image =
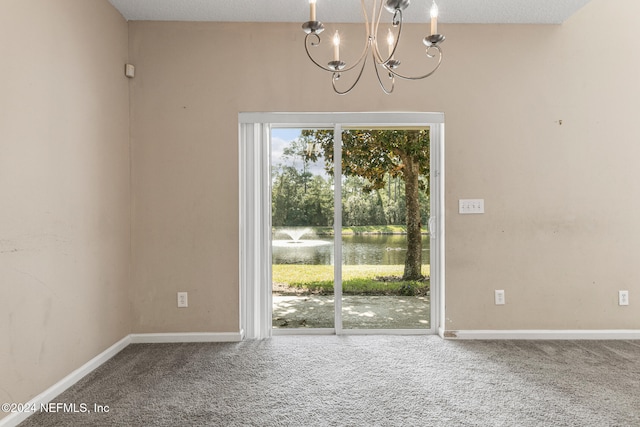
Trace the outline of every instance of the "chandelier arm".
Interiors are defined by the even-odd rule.
[[[380,0],[380,7],[376,17],[376,5],[377,0],[374,0],[373,4],[372,15],[371,31],[369,35],[369,38],[372,45],[372,49],[374,61],[377,62],[380,57],[378,49],[377,40],[377,35],[379,23],[381,17],[383,6],[383,1],[385,0]]]
[[[391,82],[391,87],[388,91],[384,84],[381,78],[380,73],[378,69],[378,65],[380,65],[385,71],[391,71],[383,64],[378,64],[374,62],[374,67],[375,71],[379,84],[381,88],[385,94],[389,95],[394,91],[395,83],[395,76],[390,72],[389,75]]]
[[[442,62],[443,55],[441,50],[439,46],[434,46],[432,47],[438,50],[438,62],[434,69],[428,73],[420,76],[406,76],[399,73],[389,68],[385,67],[390,73],[399,78],[406,80],[420,80],[428,77],[434,74],[439,68]]]
[[[361,0],[361,6],[363,15],[365,19],[365,27],[367,35],[368,39],[371,33],[370,29],[370,25],[368,16],[365,3],[365,0]],[[372,15],[372,20],[371,24],[373,25],[373,19],[374,17]]]
[[[376,18],[375,16],[375,21],[372,21],[374,28],[373,29],[372,35],[374,36],[374,40],[376,40],[376,45],[377,43],[377,36],[379,24],[382,15],[383,5],[384,0],[380,0],[380,3],[378,13]],[[376,4],[374,0],[374,8],[373,13],[375,14],[376,9],[375,8]],[[374,19],[374,16],[372,16],[372,20]]]
[[[322,65],[315,60],[312,56],[309,50],[308,44],[308,38],[313,35],[317,38],[318,42],[314,44],[315,43],[309,43],[316,48],[320,43],[320,36],[316,34],[312,33],[305,36],[305,49],[306,53],[309,58],[315,65],[323,70],[333,73],[337,71]],[[359,59],[352,66],[338,71],[342,72],[347,72],[357,67],[365,56],[367,52],[369,47],[369,43],[367,38],[367,42],[363,51]]]
[[[378,64],[386,66],[395,54],[396,50],[401,38],[403,19],[402,10],[397,8],[396,13],[400,14],[399,20],[397,25],[398,29],[397,37],[394,42],[394,46],[392,51],[386,60],[382,59],[378,48],[377,43],[373,43],[375,48],[373,50],[375,53],[374,59]],[[395,13],[394,18],[395,20]]]
[[[353,84],[347,89],[345,91],[341,91],[337,89],[336,85],[336,81],[340,78],[340,73],[338,72],[334,72],[333,74],[332,81],[333,91],[339,95],[345,95],[349,93],[356,86],[360,79],[363,73],[363,71],[367,62],[367,58],[365,57],[364,61],[357,77]]]

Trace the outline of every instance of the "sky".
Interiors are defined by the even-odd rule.
[[[281,157],[283,151],[290,142],[301,136],[302,129],[282,128],[272,128],[271,135],[271,161],[273,166],[284,163],[284,161]],[[320,158],[320,161],[313,163],[309,163],[308,167],[308,171],[315,175],[320,175],[326,178],[328,177],[324,167],[324,160]],[[302,170],[302,162],[299,158],[294,166],[299,170]]]

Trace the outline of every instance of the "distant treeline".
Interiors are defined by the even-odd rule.
[[[273,227],[296,226],[333,226],[334,178],[310,173],[305,163],[301,171],[293,166],[278,164],[272,169],[272,223]],[[385,188],[379,190],[367,191],[362,190],[368,185],[366,179],[358,176],[342,177],[342,226],[398,225],[406,223],[405,185],[402,179],[386,175],[385,180]],[[426,225],[428,220],[429,200],[426,191],[420,191],[420,201],[422,224]]]

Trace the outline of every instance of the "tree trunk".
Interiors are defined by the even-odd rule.
[[[405,183],[406,213],[407,237],[407,251],[403,276],[403,280],[420,280],[422,276],[421,272],[422,258],[421,218],[419,200],[419,167],[410,157],[403,160],[405,166],[403,175]]]

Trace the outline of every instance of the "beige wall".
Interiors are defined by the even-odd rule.
[[[640,279],[634,256],[640,252],[640,204],[635,187],[640,146],[634,117],[640,109],[640,55],[633,38],[640,5],[636,0],[594,0],[561,26],[443,25],[445,62],[435,77],[418,83],[399,82],[395,95],[386,97],[377,89],[370,69],[365,73],[364,82],[346,98],[332,94],[328,77],[309,63],[302,48],[303,35],[298,24],[251,24],[130,22],[130,57],[139,72],[132,85],[134,332],[238,331],[238,250],[237,113],[243,111],[432,111],[446,114],[446,329],[593,329],[640,328],[640,317],[634,314],[633,302],[640,297]],[[458,216],[458,198],[485,198],[485,216]],[[175,293],[182,290],[190,292],[190,309],[175,309]],[[632,307],[617,307],[617,290],[630,290]],[[493,289],[506,289],[507,306],[493,306]],[[344,40],[360,40],[360,29],[352,26],[345,32]],[[405,36],[421,38],[422,28],[413,25]]]
[[[130,330],[129,264],[130,260],[130,226],[128,81],[122,74],[127,55],[127,23],[106,1],[66,0],[3,0],[0,4],[0,151],[0,364],[0,401],[21,403],[41,392],[128,334]]]

